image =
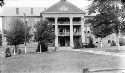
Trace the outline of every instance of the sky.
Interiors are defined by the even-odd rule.
[[[28,7],[48,7],[54,4],[59,1],[61,0],[5,0],[6,5],[4,6],[11,7],[16,7],[14,6],[19,7],[25,7],[23,6]],[[77,6],[77,7],[81,7],[88,6],[91,2],[92,1],[82,0],[66,0],[68,1]]]
[[[58,2],[59,1],[61,0],[4,0],[5,4],[4,7],[49,7],[54,4]],[[66,0],[78,7],[85,7],[90,5],[91,3],[91,1],[83,0]],[[0,17],[0,31],[2,28],[2,21]],[[0,12],[1,12],[3,8],[0,8]]]

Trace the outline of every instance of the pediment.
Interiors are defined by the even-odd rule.
[[[65,0],[62,0],[60,1],[55,4],[51,6],[47,9],[42,12],[43,13],[86,13],[74,5],[69,2]]]

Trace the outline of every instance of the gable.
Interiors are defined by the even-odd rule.
[[[58,2],[47,9],[42,12],[43,13],[86,13],[74,5],[69,2],[65,0],[62,0]]]

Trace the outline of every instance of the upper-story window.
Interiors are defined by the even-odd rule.
[[[60,11],[68,11],[68,7],[64,6],[63,5],[60,9]]]
[[[31,8],[31,13],[33,16],[33,8]]]
[[[18,16],[19,12],[19,8],[16,8],[16,13]]]
[[[26,18],[26,23],[28,23],[28,18]]]

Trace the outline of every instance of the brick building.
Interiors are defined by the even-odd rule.
[[[23,13],[26,13],[26,17],[27,25],[32,26],[31,32],[33,35],[34,27],[35,23],[40,20],[40,13],[42,13],[43,17],[44,18],[48,19],[51,24],[53,24],[55,31],[54,31],[57,38],[55,40],[55,46],[59,47],[60,46],[74,46],[74,44],[75,40],[79,40],[82,43],[89,43],[89,41],[88,37],[90,36],[94,37],[93,38],[94,43],[99,44],[100,42],[100,38],[96,38],[91,32],[90,27],[91,24],[85,24],[85,20],[88,18],[94,17],[96,15],[87,15],[86,11],[84,9],[76,7],[76,6],[65,0],[60,0],[60,1],[55,4],[54,4],[48,8],[38,7],[17,7],[19,8],[13,7],[5,7],[0,15],[2,18],[2,25],[3,29],[8,29],[10,25],[9,24],[11,18],[16,17],[20,17],[23,21],[24,19]],[[103,44],[106,45],[108,42],[108,40],[115,40],[115,34],[114,34],[107,36],[108,37],[101,39],[103,40]],[[2,40],[4,47],[6,44],[6,39],[3,34],[3,38]]]

